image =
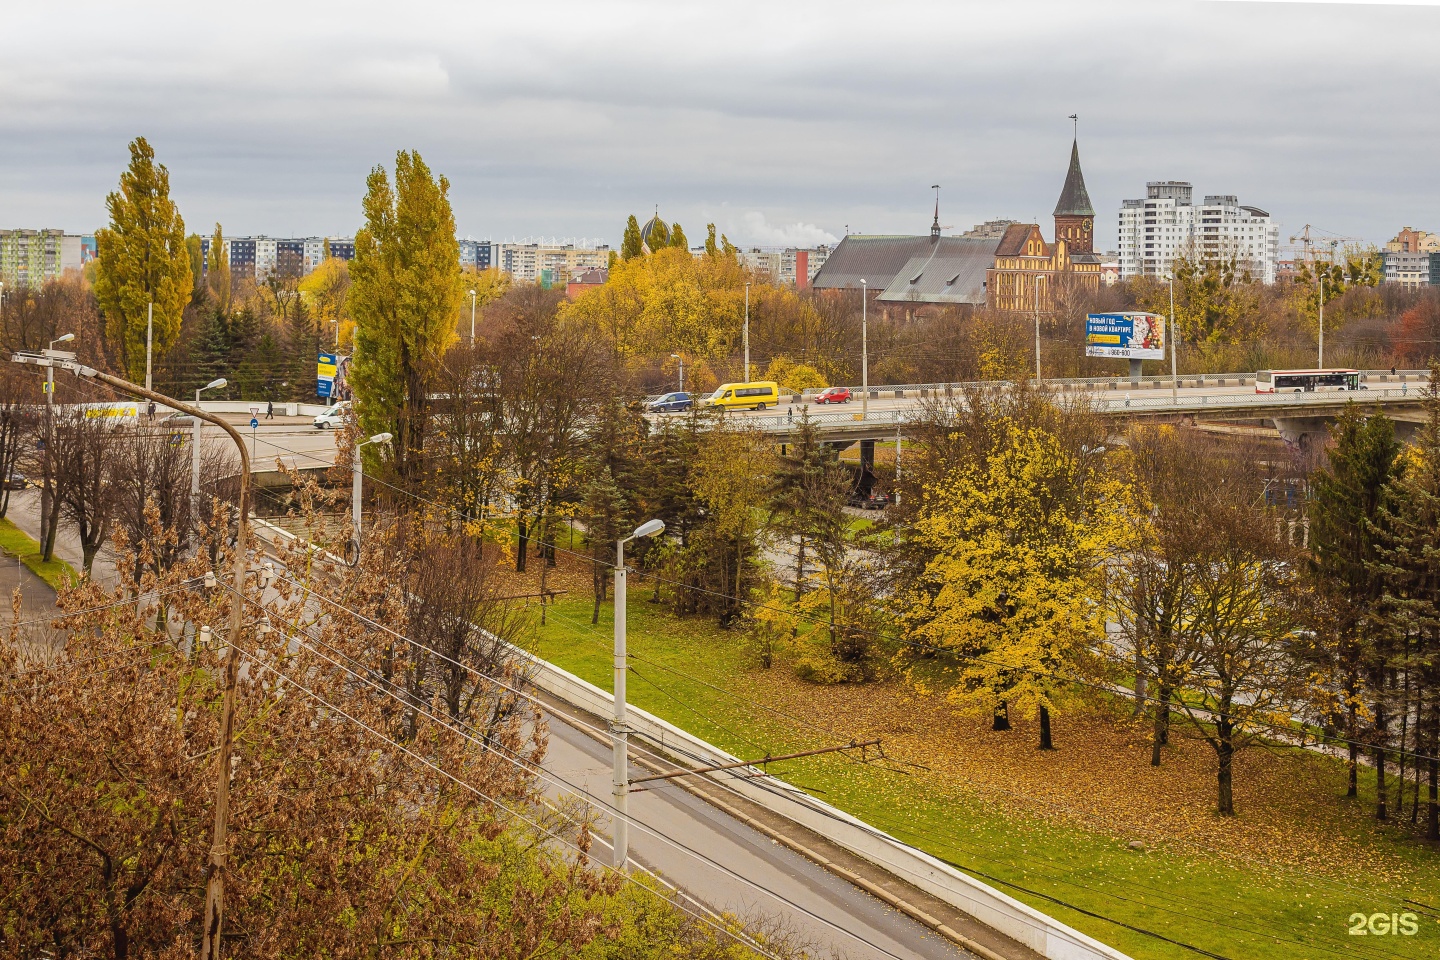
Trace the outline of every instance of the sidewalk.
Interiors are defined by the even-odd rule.
[[[39,511],[40,491],[34,487],[12,492],[7,517],[16,527],[38,541],[40,529]],[[55,547],[55,555],[69,563],[78,572],[82,572],[83,552],[72,524],[67,524],[62,515]],[[95,559],[91,576],[97,582],[108,587],[116,581],[116,574],[113,549],[108,542],[100,549]]]

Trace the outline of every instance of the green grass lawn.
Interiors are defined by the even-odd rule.
[[[65,561],[53,558],[49,561],[42,561],[40,544],[18,528],[9,519],[0,519],[0,549],[9,556],[19,558],[24,565],[57,591],[63,586],[79,581],[78,573]]]
[[[771,771],[820,797],[1135,958],[1195,958],[1202,954],[1126,928],[1139,927],[1232,960],[1317,960],[1329,957],[1436,957],[1440,949],[1440,854],[1392,834],[1368,834],[1360,840],[1406,864],[1404,883],[1360,883],[1340,870],[1330,876],[1217,857],[1166,850],[1130,851],[1118,837],[1053,818],[1007,809],[1003,793],[920,770],[908,776],[831,755],[774,765]],[[835,743],[838,738],[779,712],[794,705],[756,696],[758,668],[751,666],[741,638],[704,621],[676,619],[636,583],[629,602],[629,648],[633,655],[630,702],[744,758]],[[532,640],[532,651],[608,691],[611,684],[611,607],[603,606],[599,626],[590,626],[590,601],[574,596],[551,607],[547,623]],[[1419,911],[1406,898],[1429,904],[1417,935],[1348,935],[1347,920],[1354,913]]]

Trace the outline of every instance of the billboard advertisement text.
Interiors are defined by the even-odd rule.
[[[1086,324],[1086,356],[1128,359],[1163,359],[1165,355],[1165,320],[1161,316],[1145,313],[1112,313],[1108,314],[1088,314]]]

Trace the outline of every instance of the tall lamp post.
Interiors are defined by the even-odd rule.
[[[54,366],[47,366],[45,383],[43,388],[46,400],[43,468],[41,506],[40,538],[42,558],[48,559],[50,541],[49,521],[53,494],[52,460],[53,428]],[[75,333],[67,333],[51,341],[43,355],[54,360],[74,360],[74,354],[66,351],[55,351],[55,344],[71,342],[75,339]]]
[[[658,535],[666,528],[664,522],[656,517],[636,528],[630,536],[617,541],[614,577],[614,644],[613,659],[614,681],[614,711],[612,725],[613,771],[613,805],[615,810],[612,835],[614,868],[623,870],[628,860],[628,731],[626,701],[626,570],[624,562],[624,545],[631,540]]]
[[[363,472],[361,450],[363,446],[373,443],[389,443],[393,436],[389,431],[372,436],[368,439],[357,442],[353,451],[352,466],[352,540],[353,562],[358,563],[360,555],[362,514]]]
[[[473,348],[475,341],[476,317],[476,305],[477,291],[473,288],[468,291],[471,302],[470,344]]]
[[[1034,275],[1033,286],[1033,296],[1035,339],[1036,382],[1038,386],[1042,381],[1040,319],[1039,306],[1040,302],[1039,287],[1042,275],[1038,273]]]
[[[1172,402],[1178,406],[1178,382],[1177,365],[1178,333],[1175,322],[1175,313],[1173,263],[1172,268],[1168,279],[1170,303],[1169,329],[1172,376]]]
[[[194,521],[197,525],[201,519],[200,486],[200,455],[202,435],[201,419],[213,419],[208,417],[196,417],[192,416],[193,421],[192,454],[191,502]],[[198,409],[201,393],[206,390],[224,388],[229,382],[224,378],[219,378],[195,391],[195,408]]]
[[[743,380],[747,383],[751,382],[750,377],[749,319],[749,295],[750,283],[746,282],[744,286],[745,290],[745,308],[743,330],[744,374]]]
[[[868,384],[868,293],[867,280],[862,277],[862,340],[862,420],[868,419],[868,399],[869,395]]]
[[[232,559],[234,582],[223,674],[223,697],[217,763],[217,781],[212,840],[203,920],[201,960],[219,960],[221,952],[224,885],[227,860],[228,808],[234,737],[233,725],[239,653],[236,643],[243,624],[243,591],[247,560],[246,553],[250,488],[250,460],[242,438],[235,428],[218,416],[209,414],[194,406],[75,362],[72,354],[53,358],[46,351],[39,354],[16,354],[11,358],[17,362],[38,364],[51,368],[58,364],[82,377],[97,380],[125,393],[160,403],[201,420],[206,420],[224,429],[235,443],[240,456],[238,522],[236,546]]]
[[[1325,277],[1323,271],[1319,275],[1318,351],[1317,369],[1324,369],[1324,312]]]
[[[684,364],[683,357],[678,354],[671,354],[671,359],[677,359],[679,372],[678,383],[679,383],[678,390],[684,393]]]

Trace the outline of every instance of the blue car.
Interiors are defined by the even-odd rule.
[[[661,412],[681,412],[690,409],[693,404],[691,395],[685,392],[672,392],[661,396],[647,404],[648,412],[656,413]]]

